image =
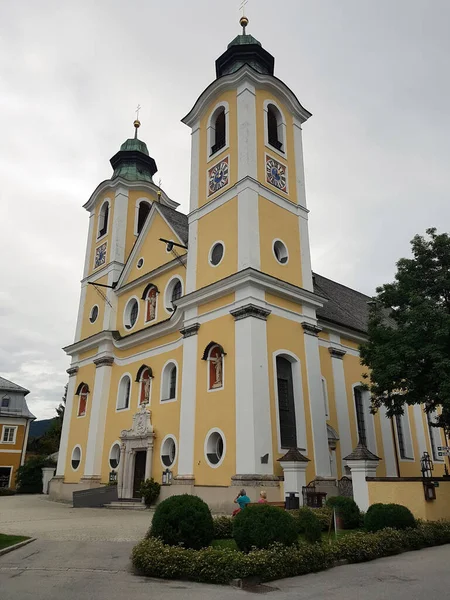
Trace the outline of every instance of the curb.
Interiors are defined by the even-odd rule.
[[[28,539],[20,542],[16,544],[12,545],[0,550],[0,556],[2,556],[6,554],[22,547],[36,540],[36,538],[30,538]]]

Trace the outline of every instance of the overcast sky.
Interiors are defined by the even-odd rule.
[[[38,418],[52,417],[66,384],[69,361],[60,348],[73,341],[89,216],[82,207],[98,183],[111,176],[110,158],[133,132],[134,108],[142,104],[140,136],[157,162],[163,189],[187,212],[189,192],[190,132],[180,121],[215,75],[214,62],[239,31],[239,1],[79,0],[75,2],[43,0],[0,1],[0,257],[0,374],[30,389],[29,407]],[[450,1],[444,0],[250,0],[247,12],[251,22],[248,29],[276,59],[275,74],[290,87],[313,116],[304,126],[304,147],[313,267],[319,273],[372,295],[377,285],[392,280],[398,258],[409,254],[409,239],[431,225],[447,231],[450,214],[450,112],[449,107]]]

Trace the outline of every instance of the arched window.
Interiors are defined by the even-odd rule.
[[[292,364],[289,360],[282,356],[276,356],[277,383],[278,401],[279,414],[280,436],[281,448],[293,448],[297,447],[297,433],[293,381],[292,368]]]
[[[78,417],[84,416],[86,415],[88,395],[89,393],[89,388],[87,384],[83,384],[78,385],[77,394],[79,396],[78,413]]]
[[[100,237],[106,234],[108,229],[109,206],[109,202],[107,201],[105,202],[104,202],[100,210],[99,217],[99,224],[98,237]]]
[[[117,410],[123,410],[129,408],[131,388],[131,379],[129,375],[124,375],[121,379],[119,383],[117,402]]]
[[[147,323],[156,319],[157,305],[157,294],[158,292],[156,286],[150,286],[147,292],[145,298],[146,306],[145,319]]]
[[[205,349],[201,360],[206,360],[208,364],[207,370],[208,374],[207,385],[207,390],[214,390],[223,388],[224,382],[224,359],[225,353],[223,347],[215,342],[211,342]]]
[[[177,368],[176,363],[170,362],[166,364],[163,370],[162,378],[161,401],[176,400],[177,384]]]
[[[142,201],[139,204],[138,214],[137,227],[137,235],[138,233],[139,235],[142,230],[148,216],[150,212],[151,206],[150,202]]]
[[[137,380],[140,384],[139,397],[139,405],[146,404],[150,404],[152,377],[153,379],[152,370],[148,367],[144,365],[138,370]]]
[[[221,149],[225,147],[226,143],[226,116],[225,109],[222,105],[216,112],[215,117],[211,125],[214,129],[212,137],[211,155],[216,153]]]
[[[284,125],[283,118],[278,108],[273,104],[267,104],[267,140],[269,145],[270,145],[280,152],[284,152]]]
[[[364,406],[362,391],[361,387],[354,387],[354,396],[356,415],[357,424],[358,442],[367,447],[367,441],[366,424]]]

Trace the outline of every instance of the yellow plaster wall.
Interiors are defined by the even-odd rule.
[[[321,368],[321,373],[326,381],[328,398],[329,416],[327,422],[339,435],[339,431],[336,406],[334,380],[332,366],[332,359],[327,347],[319,346],[319,352]],[[338,478],[343,477],[341,457],[342,458],[340,445],[338,441],[336,448],[336,462]]]
[[[440,481],[439,486],[436,490],[436,500],[432,501],[426,501],[424,497],[424,491],[422,481],[369,481],[368,484],[370,504],[381,503],[397,503],[408,507],[416,518],[435,521],[442,519],[450,519],[450,481]]]
[[[237,90],[230,90],[217,95],[214,98],[205,110],[200,121],[199,167],[199,186],[198,205],[202,206],[236,183],[237,179],[238,154],[237,149]],[[209,156],[207,127],[209,118],[211,114],[219,103],[225,101],[229,103],[229,147],[210,160]],[[208,170],[216,164],[229,154],[229,185],[208,197],[208,183],[207,174]]]
[[[329,333],[322,331],[320,331],[318,335],[319,338],[325,340],[329,341]]]
[[[350,340],[347,338],[341,338],[341,344],[348,347],[359,351],[360,344],[357,342]]]
[[[209,302],[204,303],[198,307],[198,315],[201,315],[223,307],[228,305],[234,302],[235,296],[234,292],[226,295]]]
[[[149,407],[152,414],[152,422],[155,433],[154,449],[152,465],[152,475],[156,480],[161,481],[162,465],[160,457],[161,443],[166,434],[172,434],[176,439],[179,448],[179,429],[181,394],[182,368],[182,346],[174,350],[153,357],[145,361],[152,369],[154,375],[151,386],[150,403]],[[112,368],[112,372],[103,450],[102,465],[102,481],[107,482],[110,470],[109,459],[109,454],[112,444],[119,439],[121,430],[131,428],[133,415],[137,412],[139,400],[139,383],[135,381],[137,371],[144,361],[140,360],[125,366],[114,364]],[[175,401],[160,403],[161,376],[164,365],[170,360],[174,360],[178,364],[177,381],[177,397]],[[129,374],[132,382],[129,409],[116,411],[118,385],[121,378],[125,373]],[[174,476],[178,473],[178,457],[172,468]]]
[[[256,89],[257,128],[258,168],[258,180],[271,190],[287,198],[293,202],[297,203],[296,175],[293,127],[293,118],[285,104],[277,97],[263,89]],[[282,111],[286,120],[286,140],[287,154],[281,155],[276,152],[269,146],[265,146],[264,126],[264,120],[266,116],[264,109],[264,102],[271,99]],[[266,153],[279,162],[287,166],[288,174],[288,193],[283,192],[266,182],[265,169],[265,157]]]
[[[93,348],[81,353],[79,353],[78,358],[79,361],[94,357],[97,353],[98,351],[98,347],[94,347],[96,348]]]
[[[261,271],[278,278],[289,282],[299,287],[302,287],[301,257],[298,217],[275,204],[274,204],[259,196],[259,220]],[[273,252],[273,241],[280,238],[287,247],[289,258],[287,264],[281,264],[277,261]]]
[[[222,345],[226,353],[224,360],[224,389],[209,392],[207,388],[207,361],[199,360],[197,374],[196,411],[194,458],[194,472],[196,485],[230,485],[230,477],[236,473],[236,465],[235,442],[236,437],[235,414],[235,332],[234,319],[230,314],[202,324],[198,334],[198,356],[202,355],[205,348],[210,342],[214,341]],[[226,452],[222,464],[216,468],[209,466],[204,455],[204,443],[209,430],[217,427],[224,433],[226,444]]]
[[[269,375],[269,384],[271,411],[272,435],[272,448],[274,460],[274,473],[277,475],[283,475],[282,470],[277,459],[283,455],[278,452],[278,428],[276,412],[275,382],[274,378],[273,355],[277,350],[283,349],[291,352],[299,358],[301,365],[301,371],[304,403],[305,407],[306,432],[307,438],[307,450],[306,454],[310,461],[307,468],[307,481],[314,479],[315,473],[312,432],[311,425],[311,416],[308,387],[307,382],[306,361],[304,345],[304,335],[299,324],[298,327],[298,335],[293,335],[293,326],[292,321],[271,314],[267,322],[268,367]]]
[[[267,292],[265,294],[265,299],[267,303],[294,312],[298,314],[302,314],[302,305]]]
[[[70,425],[65,470],[65,483],[73,483],[78,482],[83,475],[86,455],[86,450],[94,387],[95,383],[96,366],[92,363],[87,365],[80,367],[76,377],[76,381],[74,391],[75,392],[81,382],[87,383],[90,391],[87,402],[86,415],[83,417],[77,417],[78,412],[79,396],[74,395],[73,399],[72,410],[70,416]],[[71,464],[72,453],[73,449],[76,445],[80,445],[82,453],[80,465],[76,471],[73,470]]]
[[[109,262],[110,242],[111,235],[114,216],[114,200],[115,194],[114,190],[107,190],[97,201],[94,220],[94,229],[92,241],[92,246],[90,255],[89,270],[89,274],[104,267]],[[98,237],[99,223],[99,215],[101,207],[105,199],[108,199],[110,203],[108,221],[108,226],[107,233],[101,240],[97,241]],[[97,247],[102,245],[105,241],[107,243],[106,263],[94,270],[94,263],[95,251]]]
[[[95,334],[103,330],[103,321],[105,309],[105,301],[97,290],[93,285],[87,284],[86,291],[83,320],[81,330],[81,338],[82,340]],[[98,305],[99,309],[97,320],[93,323],[90,322],[89,318],[91,310],[94,305]],[[108,283],[107,276],[104,276],[95,281],[97,283],[107,285]],[[107,289],[105,288],[99,287],[100,292],[106,296]]]
[[[201,218],[198,223],[197,274],[196,287],[200,288],[229,276],[237,271],[238,220],[237,197],[222,205]],[[209,264],[209,256],[212,245],[217,241],[222,241],[225,246],[224,256],[218,266],[215,267]]]

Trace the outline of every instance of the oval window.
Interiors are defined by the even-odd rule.
[[[276,240],[273,245],[273,250],[275,257],[278,262],[282,264],[286,264],[288,261],[288,252],[286,247],[284,243],[280,240]]]
[[[175,461],[176,453],[176,446],[175,441],[173,437],[167,437],[164,441],[162,445],[161,452],[161,460],[164,466],[171,467]]]
[[[207,459],[211,466],[217,467],[221,462],[224,456],[224,440],[221,434],[217,431],[213,431],[208,437],[206,441],[206,455]]]
[[[125,310],[125,328],[130,329],[134,326],[137,320],[139,311],[139,306],[138,301],[133,297],[128,303]]]
[[[71,465],[74,470],[77,470],[80,464],[81,460],[81,449],[78,445],[73,449],[71,461]]]
[[[111,449],[109,460],[110,467],[113,469],[117,468],[120,462],[120,447],[118,443],[115,443]]]
[[[222,260],[224,253],[224,247],[222,243],[218,242],[218,243],[214,244],[211,251],[210,256],[210,262],[213,266],[217,266]]]
[[[137,268],[140,269],[141,269],[144,263],[144,259],[142,258],[140,258],[137,263]]]
[[[97,320],[99,312],[99,307],[96,305],[94,305],[91,310],[89,319],[91,323],[93,323]]]

